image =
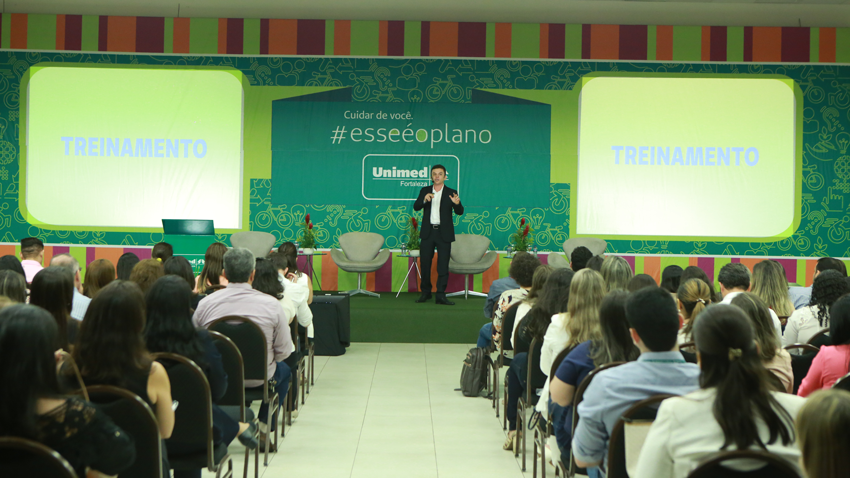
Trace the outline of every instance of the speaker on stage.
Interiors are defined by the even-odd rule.
[[[314,295],[312,304],[310,306],[313,316],[315,355],[326,356],[337,356],[345,353],[345,348],[350,345],[350,297],[346,295]]]

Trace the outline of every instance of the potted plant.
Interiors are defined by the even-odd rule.
[[[313,225],[310,221],[310,215],[307,213],[304,223],[301,235],[299,239],[299,242],[305,255],[311,255],[314,253],[315,241],[315,237],[313,231]]]
[[[526,224],[524,217],[521,221],[520,225],[516,232],[510,236],[510,241],[513,245],[513,251],[519,252],[520,251],[527,252],[533,243],[533,238],[532,231],[529,224]]]
[[[410,222],[409,239],[406,245],[410,255],[417,258],[420,254],[420,234],[418,228],[418,223],[416,217],[411,217]]]

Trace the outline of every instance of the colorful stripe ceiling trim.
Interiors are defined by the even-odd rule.
[[[325,55],[555,59],[751,62],[850,63],[850,28],[685,26],[528,24],[518,23],[377,21],[138,17],[26,14],[1,14],[0,19],[0,49],[193,54],[272,55]]]
[[[764,257],[753,257],[651,256],[623,255],[636,274],[649,274],[660,284],[661,270],[673,264],[681,267],[698,266],[716,281],[721,267],[729,262],[741,262],[751,270]],[[379,292],[396,292],[403,286],[404,292],[417,292],[419,283],[412,257],[399,257],[399,252],[393,252],[386,264],[377,271],[366,275],[366,289]],[[46,245],[44,263],[48,264],[54,255],[69,253],[77,259],[83,268],[82,274],[84,278],[86,265],[97,259],[107,259],[116,264],[121,255],[128,252],[134,253],[141,259],[150,259],[152,247],[110,247],[109,246],[61,245]],[[357,289],[357,274],[345,272],[338,268],[329,255],[311,257],[314,262],[308,266],[305,255],[298,258],[299,271],[315,274],[314,288],[329,291]],[[788,282],[803,285],[811,285],[817,259],[799,258],[775,258],[785,269]],[[501,259],[506,255],[500,252],[499,258],[488,271],[473,276],[470,280],[470,290],[488,292],[493,280],[508,276],[510,261]],[[448,292],[464,290],[464,276],[450,274]],[[13,255],[20,258],[20,245],[0,243],[0,256]],[[437,277],[436,258],[432,263],[432,277]],[[539,257],[544,264],[548,263],[548,254],[541,253]],[[850,268],[850,260],[844,261]]]

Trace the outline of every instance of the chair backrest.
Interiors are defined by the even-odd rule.
[[[548,253],[547,260],[547,265],[548,265],[554,268],[570,268],[569,259],[565,259],[562,255],[556,252]]]
[[[451,252],[451,259],[456,262],[462,264],[472,264],[480,261],[489,248],[490,244],[490,239],[486,236],[470,234],[456,234],[455,241],[452,245]]]
[[[150,407],[137,395],[125,389],[112,386],[98,385],[86,387],[92,402],[98,404],[100,409],[112,419],[114,423],[132,437],[136,446],[136,460],[133,466],[119,474],[119,478],[162,478],[162,459],[161,436],[155,416]]]
[[[55,451],[40,443],[28,439],[13,437],[0,437],[0,476],[9,477],[21,477],[28,476],[48,478],[77,478],[77,475],[69,463]]]
[[[833,384],[832,388],[840,389],[850,391],[850,378],[850,372],[848,374],[842,377]]]
[[[575,249],[582,246],[587,248],[595,255],[602,255],[605,251],[607,247],[607,242],[601,239],[589,237],[579,237],[577,238],[571,238],[564,242],[563,249],[568,260]]]
[[[657,414],[659,404],[664,400],[676,396],[669,394],[659,394],[647,398],[635,403],[624,412],[613,428],[609,440],[607,478],[627,478],[629,475],[626,468],[626,449],[624,429],[626,421],[641,420],[654,420]]]
[[[228,378],[228,386],[224,395],[216,404],[226,406],[240,406],[240,421],[246,422],[245,410],[244,367],[242,355],[239,349],[233,341],[227,336],[215,331],[209,331],[214,343],[222,358],[222,362],[224,370]]]
[[[803,380],[808,373],[814,358],[817,354],[819,350],[818,348],[808,344],[795,344],[784,347],[791,353],[791,364],[794,380],[792,392],[796,394]],[[797,350],[804,352],[800,355],[792,352]]]
[[[264,380],[264,399],[268,401],[268,354],[266,338],[261,328],[248,318],[237,316],[227,316],[216,320],[208,326],[209,330],[217,332],[230,338],[240,351],[243,360],[244,380]]]
[[[572,349],[566,348],[556,356],[554,360],[548,376],[550,383],[554,376],[556,372],[560,365],[565,359]]]
[[[824,345],[832,345],[831,337],[830,339],[829,334],[830,328],[824,328],[819,331],[809,339],[808,344],[819,348]]]
[[[349,232],[339,237],[339,243],[347,259],[356,262],[368,262],[375,259],[384,243],[384,237],[377,233],[363,232]]]
[[[545,385],[547,378],[540,369],[540,363],[543,341],[538,341],[536,337],[531,342],[527,358],[528,362],[526,389],[526,404],[536,405],[540,397],[536,393],[537,389],[541,388]]]
[[[711,478],[730,475],[730,469],[723,466],[725,461],[745,459],[762,461],[767,465],[750,473],[755,476],[768,476],[772,478],[800,478],[799,473],[791,463],[780,457],[761,450],[736,450],[715,453],[711,455],[702,461],[700,465],[689,474],[687,478]],[[735,476],[743,477],[747,476],[747,472],[737,472]]]
[[[173,399],[178,401],[180,405],[175,411],[175,424],[169,442],[179,446],[178,449],[193,450],[201,450],[206,449],[209,465],[214,466],[213,459],[213,433],[211,392],[208,380],[201,368],[193,361],[183,356],[171,353],[154,353],[151,357],[162,364],[165,368],[171,384],[171,394]]]
[[[245,248],[251,251],[255,257],[260,258],[266,257],[274,246],[276,242],[275,236],[267,232],[257,231],[242,231],[231,235],[230,240],[233,247]]]

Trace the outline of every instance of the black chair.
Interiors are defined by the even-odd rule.
[[[247,318],[239,316],[229,316],[218,319],[209,325],[209,330],[218,332],[228,337],[236,344],[243,358],[245,380],[263,380],[263,386],[244,389],[246,402],[261,400],[268,405],[267,429],[271,431],[271,424],[277,421],[279,409],[279,398],[270,382],[268,375],[267,343],[263,331],[255,324]],[[271,440],[267,436],[264,459],[264,465],[268,466],[268,457]],[[278,435],[276,428],[274,434],[274,444],[277,449]],[[282,435],[285,430],[285,419],[282,424]]]
[[[845,390],[850,392],[850,379],[847,377],[850,377],[850,373],[849,373],[838,380],[833,384],[832,388]]]
[[[137,395],[127,390],[118,387],[102,385],[86,387],[92,403],[98,404],[100,409],[112,419],[114,423],[132,437],[136,446],[136,460],[133,466],[118,475],[119,478],[162,478],[163,472],[162,441],[157,421],[151,408]]]
[[[72,467],[63,457],[53,450],[42,444],[28,439],[13,437],[0,437],[0,476],[9,477],[19,477],[30,476],[44,478],[78,478]]]
[[[613,363],[605,364],[592,370],[578,386],[574,395],[572,406],[573,410],[571,426],[571,436],[575,436],[575,432],[579,419],[578,406],[583,400],[583,395],[594,377],[599,373],[606,370],[623,364],[627,362],[611,362]],[[578,467],[572,454],[572,450],[570,450],[570,461],[568,469],[565,475],[571,478],[575,476],[580,470],[583,474],[587,474],[586,470]]]
[[[612,430],[609,442],[607,470],[607,478],[629,478],[626,466],[625,435],[625,423],[637,420],[654,420],[657,414],[658,407],[662,401],[675,396],[670,394],[659,394],[647,398],[635,403],[625,411],[617,422]]]
[[[820,349],[810,344],[795,344],[784,347],[791,355],[791,364],[794,377],[793,394],[796,394],[802,381],[806,376],[814,358]],[[801,354],[796,353],[798,350]]]
[[[234,342],[226,336],[214,331],[208,331],[215,345],[222,357],[222,363],[228,378],[228,388],[224,395],[216,404],[226,410],[232,407],[236,408],[238,421],[247,423],[256,421],[252,413],[249,419],[249,410],[246,406],[244,380],[244,367],[242,355]],[[247,447],[245,451],[244,477],[247,478],[250,451]],[[254,452],[255,456],[255,478],[258,478],[259,448],[255,448]]]
[[[806,344],[812,345],[818,348],[825,345],[832,345],[831,337],[830,339],[829,334],[830,328],[824,328],[819,331],[813,336],[809,340]]]
[[[503,321],[502,336],[497,348],[498,354],[497,359],[492,361],[492,367],[493,371],[492,378],[492,405],[496,412],[497,419],[500,413],[498,405],[499,396],[498,391],[498,380],[501,368],[510,365],[511,359],[504,356],[504,351],[513,351],[513,347],[509,337],[505,335],[506,328]],[[507,395],[507,384],[504,382],[502,397],[504,400],[502,413],[503,417],[503,429],[507,429],[506,405]],[[503,318],[512,312],[515,320],[516,309],[520,302],[517,302],[509,307],[507,311],[503,314]],[[494,309],[499,305],[495,303]]]
[[[764,451],[750,450],[738,450],[715,453],[703,460],[700,465],[689,474],[687,478],[796,478],[800,478],[800,474],[791,463],[782,458]],[[723,466],[724,462],[741,459],[756,460],[766,463],[764,467],[748,472],[741,472]]]
[[[546,440],[555,432],[552,425],[551,412],[544,423],[538,420],[538,426],[535,427],[533,438],[533,477],[536,477],[537,469],[537,462],[536,458],[539,448],[541,460],[541,477],[545,478],[546,474]],[[572,348],[565,348],[554,358],[548,377],[550,384],[557,370],[566,357],[572,350]],[[548,397],[540,397],[544,399],[548,399]]]
[[[233,463],[226,444],[213,445],[212,401],[210,387],[207,377],[197,364],[188,358],[172,353],[156,353],[151,356],[165,367],[170,380],[172,398],[182,404],[175,412],[175,424],[171,437],[166,440],[170,468],[176,470],[196,470],[205,467],[216,474],[216,478],[231,478],[233,474]],[[226,472],[223,464],[227,464]]]
[[[520,433],[522,441],[522,471],[526,471],[526,438],[527,434],[526,425],[526,410],[535,406],[540,398],[536,393],[537,389],[541,388],[545,385],[547,378],[540,368],[540,362],[543,343],[535,338],[531,342],[528,354],[526,390],[526,397],[520,397],[517,406],[517,432]]]

